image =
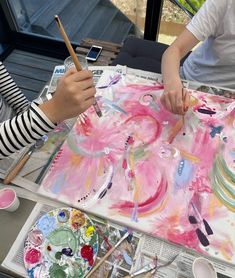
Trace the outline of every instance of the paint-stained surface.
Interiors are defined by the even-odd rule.
[[[40,193],[65,202],[71,205],[82,208],[99,215],[173,242],[178,243],[203,253],[228,261],[235,263],[235,154],[235,102],[230,99],[191,90],[191,106],[185,117],[183,126],[182,117],[170,113],[163,108],[160,102],[160,96],[164,90],[161,83],[143,80],[130,75],[122,76],[107,71],[102,77],[98,85],[98,101],[103,114],[103,118],[98,118],[92,107],[76,124],[52,164],[40,188]]]

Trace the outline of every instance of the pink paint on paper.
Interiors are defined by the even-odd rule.
[[[85,122],[78,121],[68,136],[41,185],[39,192],[43,194],[108,219],[170,241],[193,249],[204,254],[228,261],[229,248],[221,249],[216,243],[226,244],[230,240],[233,252],[229,261],[235,263],[235,240],[229,224],[234,218],[235,207],[225,186],[234,189],[235,171],[235,165],[233,156],[235,143],[235,129],[232,129],[235,105],[233,100],[196,91],[191,92],[192,105],[185,116],[185,123],[170,145],[167,139],[176,125],[182,118],[165,110],[160,101],[164,86],[160,83],[127,75],[122,77],[116,84],[108,84],[112,78],[112,73],[108,72],[101,77],[97,91],[100,96],[101,107],[104,112],[102,118],[98,118],[92,107],[86,113]],[[209,248],[205,245],[209,242]]]

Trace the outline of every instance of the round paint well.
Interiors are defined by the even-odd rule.
[[[193,274],[195,278],[217,278],[217,275],[215,270],[211,262],[204,258],[197,258],[193,263]]]
[[[6,209],[10,207],[14,202],[16,198],[16,194],[14,190],[7,188],[5,189],[0,190],[0,209]]]

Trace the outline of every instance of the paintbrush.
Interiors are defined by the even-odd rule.
[[[77,71],[81,71],[82,69],[81,65],[80,64],[77,56],[72,46],[68,37],[60,20],[58,16],[59,15],[55,15],[55,19],[59,28],[61,34],[72,59],[77,70]],[[100,117],[102,116],[102,113],[96,100],[95,101],[93,105],[93,106],[95,110],[97,115]]]
[[[7,185],[8,184],[13,180],[24,166],[31,156],[36,149],[40,148],[44,145],[45,141],[45,138],[43,137],[39,139],[35,142],[35,144],[30,147],[28,151],[24,155],[18,162],[13,169],[10,170],[10,171],[4,179],[3,182],[3,184]]]
[[[183,113],[182,117],[183,127],[185,123],[185,113],[184,115],[185,111],[185,100],[184,87],[182,87],[182,97],[183,109]]]
[[[177,122],[170,132],[169,137],[168,135],[167,141],[170,145],[171,144],[180,131],[184,126],[185,122],[185,109],[186,93],[184,91],[184,85],[182,88],[182,96],[183,110],[184,114],[183,114],[181,119]]]
[[[193,202],[191,202],[192,208],[193,206],[194,211],[199,219],[204,225],[206,231],[208,235],[212,235],[213,233],[213,231],[209,224],[206,220],[207,219],[203,218],[198,210],[198,209]]]
[[[105,255],[94,267],[87,275],[86,278],[90,277],[103,263],[113,252],[130,234],[129,232],[126,232],[120,240],[108,251]]]

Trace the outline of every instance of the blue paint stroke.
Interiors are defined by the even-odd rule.
[[[61,190],[61,189],[63,186],[65,182],[64,178],[58,177],[55,182],[51,189],[52,193],[54,194],[58,194]]]
[[[192,163],[190,161],[181,159],[183,160],[180,160],[175,176],[175,189],[182,189],[186,186],[188,185],[191,180],[193,176],[193,172],[194,168]]]
[[[235,151],[233,150],[232,149],[229,153],[235,160]]]
[[[119,112],[125,115],[128,115],[128,113],[123,109],[112,101],[106,98],[99,96],[98,95],[97,99],[101,99],[101,100],[103,103],[105,105],[112,110],[117,111],[115,112]]]
[[[222,131],[224,127],[225,126],[220,126],[216,127],[212,125],[210,125],[211,130],[210,135],[213,139],[216,135],[216,134],[220,134]]]

